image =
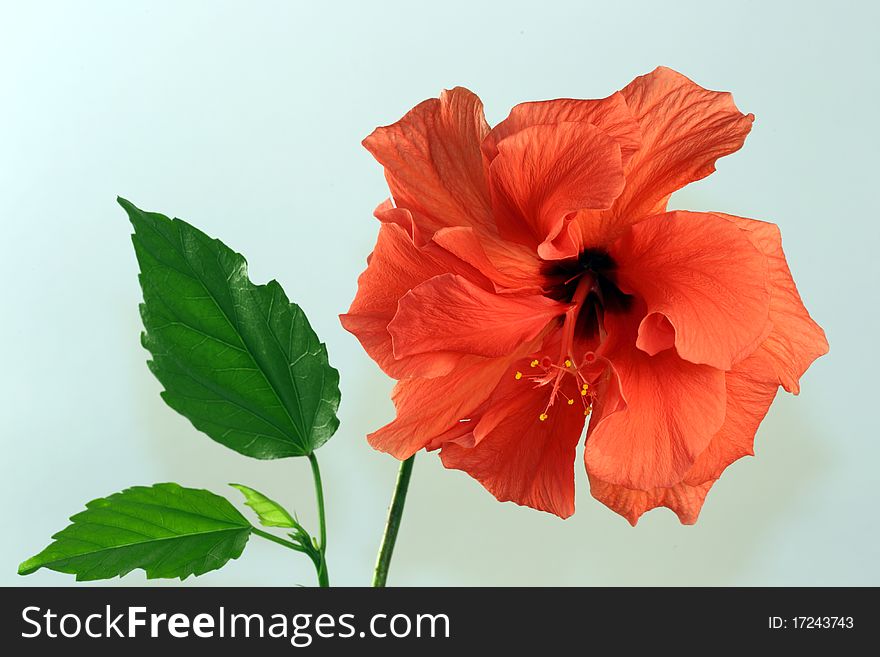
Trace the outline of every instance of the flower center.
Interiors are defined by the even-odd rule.
[[[609,254],[601,249],[586,249],[575,259],[554,263],[546,273],[549,284],[547,296],[570,303],[563,320],[559,353],[534,359],[529,364],[531,373],[515,372],[515,379],[529,381],[536,387],[549,387],[549,400],[537,419],[544,422],[549,416],[551,409],[558,400],[563,399],[566,407],[575,407],[575,397],[580,399],[584,415],[589,416],[596,397],[596,382],[599,376],[598,359],[594,351],[587,351],[579,360],[575,351],[575,340],[600,344],[605,339],[604,318],[606,312],[623,312],[631,305],[632,297],[620,291],[616,283],[616,264]],[[572,397],[566,391],[577,391]]]
[[[598,248],[587,248],[576,258],[549,263],[544,272],[547,283],[547,296],[557,300],[573,302],[579,283],[583,277],[590,276],[595,284],[590,292],[593,298],[593,303],[587,303],[584,309],[591,313],[598,304],[599,309],[615,312],[628,310],[632,302],[632,297],[622,292],[617,285],[617,264],[606,250]],[[583,327],[595,329],[596,317],[593,317],[592,326]]]

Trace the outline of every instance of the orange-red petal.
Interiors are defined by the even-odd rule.
[[[504,139],[530,126],[568,122],[578,122],[594,125],[617,142],[621,150],[621,162],[625,170],[634,153],[639,149],[641,142],[640,128],[631,113],[622,94],[617,92],[606,98],[595,100],[562,99],[522,103],[514,107],[507,118],[492,129],[483,142],[482,149],[487,165],[499,154],[497,144]],[[562,259],[575,256],[583,246],[588,245],[582,238],[579,220],[587,222],[586,216],[600,221],[603,212],[595,210],[581,210],[578,214],[582,219],[565,221],[558,235],[541,245],[541,256],[548,259]]]
[[[725,375],[726,407],[724,423],[679,483],[672,486],[638,490],[607,482],[590,473],[592,495],[635,524],[642,513],[656,507],[665,506],[673,510],[686,525],[696,521],[706,494],[714,482],[730,464],[742,457],[753,454],[754,436],[774,399],[780,383],[790,391],[797,392],[799,378],[814,359],[826,352],[828,347],[823,331],[810,317],[800,299],[785,261],[778,229],[775,225],[728,215],[719,215],[741,228],[767,257],[769,262],[771,287],[770,317],[773,327],[756,351],[738,363]]]
[[[591,475],[605,482],[642,490],[670,486],[679,483],[723,423],[725,409],[725,372],[709,366],[694,364],[679,357],[675,350],[665,350],[652,357],[635,347],[637,312],[629,315],[605,314],[605,326],[609,336],[598,352],[610,360],[618,377],[620,390],[626,404],[626,409],[608,415],[590,427],[585,452],[586,466]]]
[[[519,244],[503,240],[480,240],[476,232],[471,227],[452,227],[439,230],[434,236],[434,241],[444,249],[475,268],[492,281],[496,291],[540,292],[545,281],[542,269],[542,262],[533,250]]]
[[[769,355],[769,363],[779,382],[786,390],[795,394],[799,393],[799,379],[815,359],[827,353],[829,348],[823,329],[811,318],[800,297],[784,255],[779,227],[774,224],[735,216],[715,213],[734,223],[746,232],[753,243],[767,257],[771,292],[770,317],[773,329],[762,345]]]
[[[610,207],[623,188],[624,182],[620,145],[599,128],[587,123],[564,122],[529,126],[497,143],[498,154],[490,164],[490,186],[495,217],[500,235],[504,238],[537,248],[539,255],[545,257],[548,246],[563,230],[565,223],[575,212],[584,208],[602,209]]]
[[[752,455],[755,434],[777,393],[778,385],[769,366],[771,354],[762,346],[756,353],[740,363],[726,375],[727,404],[724,424],[685,476],[683,483],[687,485],[697,485],[719,478],[726,467],[743,456]]]
[[[617,92],[606,98],[594,100],[568,99],[528,102],[516,105],[511,111],[508,117],[492,129],[482,143],[482,149],[487,165],[498,155],[498,142],[530,126],[574,122],[592,124],[604,132],[618,143],[621,151],[622,162],[625,166],[640,145],[640,130],[638,124],[633,117],[622,94]]]
[[[772,379],[768,380],[770,354],[762,348],[753,355],[741,362],[725,376],[727,403],[724,423],[679,483],[668,487],[659,487],[643,490],[629,488],[604,481],[590,472],[591,493],[594,497],[635,525],[642,514],[654,508],[664,506],[676,513],[683,524],[692,524],[696,522],[707,493],[726,467],[741,457],[752,454],[755,434],[775,396],[778,386]]]
[[[641,131],[641,146],[629,162],[626,187],[615,205],[615,215],[623,221],[640,219],[663,210],[670,194],[691,182],[709,176],[714,170],[717,159],[741,149],[755,116],[739,112],[730,93],[707,90],[679,73],[665,67],[659,67],[650,73],[636,78],[621,91],[632,114],[638,123]]]
[[[611,209],[604,211],[582,211],[568,226],[567,234],[557,239],[557,245],[562,252],[580,247],[605,247],[620,235],[632,224],[664,211],[669,197],[676,190],[713,172],[716,160],[741,148],[754,120],[754,115],[743,115],[735,106],[731,94],[706,90],[672,69],[660,67],[654,71],[637,78],[621,91],[633,117],[639,125],[640,143],[638,150],[630,157],[625,168],[626,186]]]
[[[482,103],[476,95],[466,89],[457,87],[418,105],[395,124],[378,128],[363,141],[364,145],[385,169],[386,177],[396,206],[410,210],[417,227],[415,238],[418,245],[427,242],[438,229],[449,226],[471,226],[480,230],[494,232],[492,214],[480,148],[480,144],[489,130],[484,118]]]
[[[444,444],[440,455],[445,467],[465,471],[476,479],[500,501],[511,501],[566,518],[574,512],[574,464],[576,447],[582,433],[585,418],[581,409],[561,404],[552,408],[544,421],[539,419],[547,402],[549,392],[546,387],[532,389],[526,381],[519,381],[522,385],[519,401],[481,440],[471,447],[455,443]],[[573,378],[566,382],[568,396],[577,395]]]
[[[481,274],[457,258],[433,244],[417,247],[400,223],[389,221],[381,225],[377,242],[366,270],[359,276],[357,293],[348,312],[340,317],[343,327],[357,337],[366,351],[388,375],[394,378],[405,378],[413,376],[436,376],[448,373],[461,358],[460,354],[448,353],[437,353],[399,358],[394,355],[392,341],[387,327],[397,311],[399,299],[415,286],[433,277],[452,271],[481,278]]]
[[[541,295],[502,295],[487,291],[462,277],[452,274],[443,274],[418,285],[400,299],[397,312],[387,328],[392,337],[395,358],[399,359],[432,352],[451,352],[493,357],[509,355],[523,344],[537,337],[552,320],[565,312],[568,306]]]
[[[636,490],[609,483],[591,475],[589,479],[592,496],[626,519],[634,527],[642,514],[651,509],[663,506],[675,512],[682,524],[694,524],[697,520],[705,498],[714,481],[709,481],[696,486],[680,484],[666,488],[656,488],[648,490]]]
[[[754,351],[769,331],[770,293],[766,257],[736,225],[711,214],[676,211],[650,218],[634,226],[608,249],[618,265],[618,284],[624,292],[638,295],[647,304],[647,312],[639,328],[636,345],[650,355],[674,344],[679,356],[693,363],[706,364],[725,370]]]
[[[448,375],[429,379],[412,379],[400,381],[395,387],[392,398],[397,412],[395,420],[368,436],[368,441],[374,448],[391,454],[401,460],[407,458],[423,447],[428,447],[437,441],[438,437],[460,428],[464,434],[471,430],[471,416],[485,402],[509,366],[515,355],[507,358],[489,359],[474,357],[464,357]]]

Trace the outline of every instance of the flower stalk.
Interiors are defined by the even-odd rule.
[[[401,462],[384,532],[375,568],[372,587],[385,587],[391,560],[401,521],[413,467],[415,455]]]

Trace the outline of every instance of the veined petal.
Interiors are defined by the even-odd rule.
[[[400,300],[396,314],[387,327],[392,337],[395,357],[400,358],[431,352],[451,352],[493,357],[509,355],[524,343],[536,338],[553,319],[564,313],[569,306],[540,295],[501,295],[486,291],[460,276],[445,273],[415,287]]]
[[[651,356],[674,345],[681,358],[697,364],[707,364],[725,371],[754,351],[770,330],[770,292],[767,260],[747,236],[732,223],[710,214],[676,211],[650,218],[635,225],[608,249],[618,265],[618,283],[622,291],[640,296],[646,303],[646,315],[639,326],[637,346]]]
[[[617,142],[621,150],[622,164],[626,165],[641,143],[639,126],[633,117],[622,94],[617,92],[606,98],[596,100],[562,99],[521,103],[514,107],[507,118],[492,129],[484,140],[481,147],[487,166],[498,154],[498,143],[510,136],[526,128],[536,125],[549,125],[567,122],[585,123],[594,125]]]
[[[725,411],[725,372],[709,366],[695,364],[682,359],[672,349],[650,356],[634,346],[638,313],[628,314],[606,313],[604,324],[609,336],[598,352],[610,360],[619,379],[620,391],[626,403],[626,409],[608,415],[590,427],[585,452],[586,467],[591,477],[628,488],[646,490],[674,485],[682,479],[723,423]]]
[[[821,329],[809,316],[800,299],[785,261],[778,229],[775,225],[728,215],[720,215],[746,231],[754,243],[767,257],[770,264],[772,329],[755,352],[735,365],[725,376],[726,408],[724,423],[678,484],[643,490],[633,489],[604,481],[591,474],[591,491],[596,498],[635,524],[642,513],[658,506],[666,506],[673,510],[686,525],[696,521],[706,494],[714,482],[730,464],[742,457],[753,454],[754,437],[781,384],[791,391],[797,391],[799,378],[814,359],[827,351],[827,343]]]
[[[621,150],[621,162],[625,171],[630,160],[641,144],[640,128],[631,113],[622,94],[617,92],[606,98],[595,100],[562,99],[523,103],[514,107],[507,118],[491,130],[482,144],[484,158],[488,166],[498,153],[498,142],[530,126],[571,122],[587,123],[597,127],[617,142]],[[610,211],[592,210],[580,210],[573,218],[565,221],[559,234],[541,244],[541,257],[548,259],[563,259],[576,256],[583,247],[590,245],[590,235],[595,222],[601,222],[603,215]]]
[[[523,382],[518,404],[492,428],[484,438],[470,447],[455,443],[445,443],[440,454],[444,467],[465,471],[476,479],[500,501],[511,501],[566,518],[574,512],[574,463],[576,447],[582,433],[585,417],[580,409],[563,405],[553,409],[543,421],[539,419],[547,402],[548,392],[547,388],[533,388]],[[573,377],[566,383],[568,395],[578,395]]]
[[[725,377],[727,399],[724,423],[679,483],[668,487],[658,487],[645,490],[633,489],[604,481],[590,474],[591,492],[594,497],[635,525],[642,514],[654,508],[664,506],[676,513],[683,524],[692,524],[696,522],[707,493],[726,467],[743,456],[752,454],[755,434],[775,396],[778,386],[774,381],[768,379],[770,353],[762,349],[738,364]]]
[[[451,271],[470,276],[488,286],[488,282],[475,269],[434,244],[416,247],[400,222],[389,221],[381,226],[375,248],[368,261],[368,266],[358,279],[358,291],[348,313],[340,316],[342,326],[357,337],[367,352],[390,377],[401,378],[416,376],[432,377],[448,373],[462,357],[456,353],[435,353],[425,356],[395,357],[388,326],[397,311],[399,299],[410,290],[426,280]]]
[[[669,195],[691,182],[704,178],[714,171],[716,160],[741,148],[754,120],[753,114],[744,115],[737,109],[730,93],[707,90],[680,74],[666,67],[659,67],[649,74],[638,77],[621,91],[632,114],[638,122],[641,132],[641,145],[630,161],[627,170],[627,185],[614,207],[614,214],[622,223],[633,222],[664,210]]]
[[[755,434],[777,393],[778,385],[774,379],[770,363],[772,355],[763,345],[756,353],[736,365],[726,376],[727,405],[724,424],[712,439],[707,448],[697,459],[684,478],[684,483],[688,485],[698,485],[718,478],[726,467],[743,456],[752,455]]]
[[[428,354],[418,354],[397,359],[394,355],[391,337],[387,330],[388,320],[385,314],[349,313],[340,315],[340,320],[344,328],[357,337],[363,348],[388,376],[401,380],[417,377],[431,378],[445,375],[452,371],[465,354],[447,352],[436,352]]]
[[[730,93],[706,90],[672,69],[660,67],[651,73],[637,78],[621,91],[640,131],[640,145],[625,166],[626,186],[610,209],[605,211],[583,210],[567,226],[567,232],[555,240],[557,249],[563,254],[583,246],[605,247],[626,231],[629,226],[650,216],[664,212],[670,195],[676,190],[713,172],[716,160],[741,148],[754,120],[753,114],[744,115],[736,107]]]
[[[453,227],[439,230],[434,236],[434,242],[463,261],[471,265],[492,281],[496,291],[540,292],[544,283],[544,276],[542,272],[542,262],[533,251],[522,245],[504,240],[480,240],[476,232],[470,227]]]
[[[494,390],[503,374],[508,370],[516,354],[507,358],[489,359],[471,356],[462,358],[454,369],[447,375],[429,379],[410,379],[399,382],[395,387],[392,398],[397,412],[395,420],[368,436],[368,441],[375,449],[392,454],[396,458],[404,460],[423,447],[432,447],[439,437],[458,429],[462,433],[470,432],[475,421],[472,416]]]
[[[773,328],[762,346],[768,352],[770,364],[780,383],[787,391],[795,394],[799,393],[799,380],[814,360],[828,352],[829,347],[823,330],[810,316],[800,297],[784,255],[779,227],[774,224],[725,214],[714,213],[732,222],[747,233],[753,244],[767,257],[771,295],[770,304],[770,318]]]
[[[500,235],[504,238],[537,248],[539,255],[545,257],[543,249],[562,232],[565,223],[575,212],[584,208],[608,209],[620,193],[624,184],[620,145],[600,129],[588,123],[565,122],[530,126],[497,143],[498,154],[490,165],[490,185],[494,212]]]
[[[391,223],[396,224],[404,229],[412,242],[417,245],[425,245],[425,240],[421,238],[418,227],[416,224],[410,211],[404,208],[395,207],[391,199],[387,199],[376,207],[373,214],[381,223]]]
[[[663,506],[675,512],[682,524],[694,524],[697,520],[705,498],[714,481],[710,481],[694,486],[679,484],[665,488],[656,488],[648,490],[636,490],[603,481],[594,475],[590,475],[590,488],[592,496],[623,517],[632,525],[636,525],[640,516],[651,509]]]
[[[480,148],[480,144],[489,130],[484,118],[482,103],[476,95],[464,88],[458,87],[442,93],[440,97],[422,102],[395,124],[378,128],[363,141],[364,145],[385,168],[386,176],[396,206],[409,210],[418,228],[414,237],[417,244],[425,244],[438,229],[449,226],[470,226],[480,230],[494,232],[492,214]]]

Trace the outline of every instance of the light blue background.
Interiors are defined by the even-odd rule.
[[[577,464],[578,512],[568,521],[496,501],[466,474],[444,470],[435,455],[419,455],[390,582],[397,584],[676,584],[721,585],[879,584],[877,387],[878,281],[878,12],[871,2],[441,2],[152,2],[3,2],[0,17],[0,278],[3,282],[0,326],[3,530],[0,534],[0,584],[69,584],[73,578],[44,571],[23,580],[15,575],[16,564],[41,548],[84,502],[134,484],[172,481],[222,492],[230,480],[254,485],[315,522],[307,461],[251,462],[210,441],[162,404],[138,340],[140,295],[127,220],[113,199],[120,193],[145,208],[182,216],[246,255],[258,283],[275,276],[306,311],[342,374],[341,430],[319,455],[328,489],[330,574],[335,584],[368,583],[397,464],[370,449],[363,435],[391,419],[390,384],[335,318],[346,309],[379,227],[370,212],[387,194],[381,171],[358,142],[376,126],[394,121],[416,103],[454,85],[465,85],[483,97],[490,123],[499,122],[514,103],[532,99],[605,96],[661,63],[677,69],[707,87],[733,91],[740,108],[758,117],[744,150],[719,162],[717,174],[674,195],[672,207],[722,211],[778,222],[792,269],[808,308],[827,331],[832,351],[807,373],[800,398],[781,393],[757,437],[757,457],[735,463],[712,490],[697,526],[684,528],[668,510],[651,511],[635,529],[590,497],[580,455]],[[287,585],[314,581],[309,563],[274,545],[254,538],[242,559],[190,584]],[[142,584],[138,570],[122,583]]]

